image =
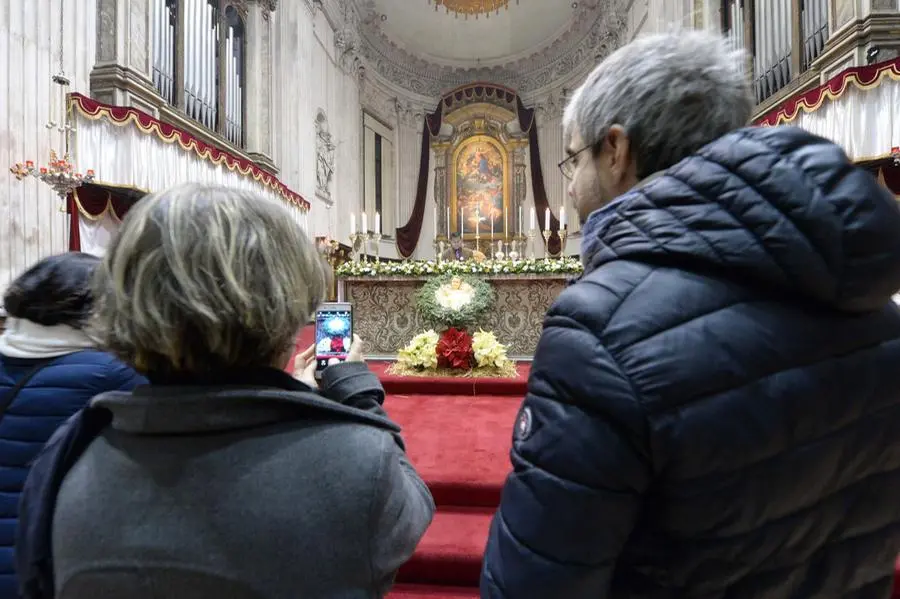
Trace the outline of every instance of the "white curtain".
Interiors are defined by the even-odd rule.
[[[826,99],[818,109],[810,113],[800,111],[797,117],[788,124],[800,127],[840,144],[854,161],[862,161],[885,157],[895,148],[900,147],[900,113],[897,109],[900,104],[900,81],[885,77],[877,87],[866,90],[851,84],[838,99],[830,100]]]
[[[95,220],[88,219],[82,214],[78,214],[80,251],[100,257],[104,256],[109,243],[112,238],[118,231],[120,222],[112,216],[112,211],[109,210]]]
[[[248,190],[283,203],[288,207],[294,221],[309,234],[308,213],[297,205],[286,201],[276,190],[236,170],[231,170],[224,164],[216,164],[198,157],[192,150],[186,151],[177,143],[166,143],[155,135],[142,132],[132,122],[120,127],[106,119],[90,120],[76,110],[77,128],[75,147],[77,164],[94,170],[97,183],[131,187],[151,191],[159,191],[184,182],[194,182],[224,185],[232,188]],[[79,229],[82,251],[100,254],[118,227],[116,219],[108,214],[97,220],[90,220],[79,214]]]

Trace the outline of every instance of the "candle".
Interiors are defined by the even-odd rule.
[[[565,206],[562,206],[560,212],[560,229],[565,229],[566,225],[566,217]]]
[[[351,212],[350,217],[350,234],[355,236],[356,232],[356,214]]]
[[[504,231],[503,229],[504,236],[508,236],[509,232],[508,225],[508,212],[505,212],[504,215]]]
[[[549,208],[545,208],[544,231],[550,230],[550,212]]]
[[[436,238],[438,234],[437,217],[437,208],[436,206],[433,212],[433,229],[434,235]]]
[[[530,213],[530,230],[533,231],[536,229],[536,213],[535,208],[531,208]]]
[[[522,206],[520,204],[518,214],[518,231],[519,235],[521,235],[524,227],[523,210]]]
[[[376,212],[375,217],[375,233],[380,235],[381,233],[381,221],[380,212]]]
[[[451,231],[450,214],[450,210],[449,205],[446,210],[446,219],[447,235],[448,241],[450,236]]]
[[[460,209],[460,215],[458,231],[460,234],[460,236],[464,235],[464,209],[462,206]]]
[[[368,228],[367,213],[363,212],[361,216],[362,223],[360,232],[365,235],[368,231]]]
[[[494,235],[494,221],[493,214],[491,214],[490,217],[490,226],[491,224],[490,230],[491,240],[493,243]]]

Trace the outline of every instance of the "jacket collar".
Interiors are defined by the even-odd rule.
[[[710,143],[648,183],[642,184],[589,218],[583,240],[585,277],[605,263],[621,259],[711,275],[849,312],[862,312],[884,308],[900,284],[900,208],[891,193],[862,168],[855,166],[838,145],[796,127],[744,128]]]
[[[229,431],[300,420],[340,420],[367,424],[398,433],[400,428],[388,419],[366,411],[343,405],[322,396],[284,372],[273,369],[261,369],[224,377],[213,384],[207,381],[179,381],[172,384],[152,384],[139,387],[131,392],[109,392],[96,396],[90,405],[110,410],[113,415],[112,428],[135,434],[197,434]]]

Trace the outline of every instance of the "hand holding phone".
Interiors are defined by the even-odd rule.
[[[352,306],[346,302],[330,302],[323,304],[316,313],[316,339],[315,348],[316,368],[315,373],[318,380],[322,370],[336,361],[342,362],[348,359],[354,338],[353,331]]]
[[[293,376],[315,390],[318,386],[318,376],[317,361],[315,357],[316,344],[313,344],[295,357],[293,367]],[[358,335],[354,335],[349,352],[345,362],[364,362],[363,353],[364,344]]]

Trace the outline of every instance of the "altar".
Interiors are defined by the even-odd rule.
[[[374,276],[341,276],[338,281],[338,297],[340,301],[349,301],[353,306],[354,332],[365,340],[367,357],[374,359],[394,359],[399,351],[414,336],[428,327],[416,310],[416,294],[429,279],[429,275],[407,276],[393,274]],[[550,306],[566,285],[567,278],[573,273],[552,272],[536,274],[477,274],[494,287],[495,302],[482,323],[483,329],[493,331],[499,341],[507,345],[510,358],[527,361],[533,357],[541,334],[544,317]]]

